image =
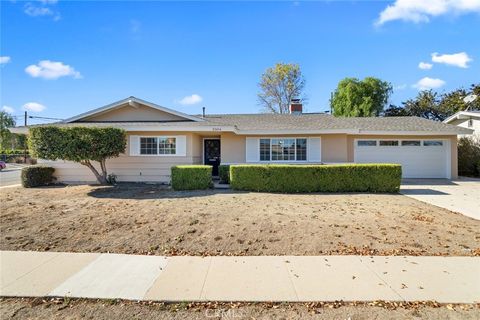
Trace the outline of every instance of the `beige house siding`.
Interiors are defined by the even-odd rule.
[[[107,161],[108,172],[117,175],[119,181],[158,182],[169,182],[171,166],[185,164],[203,164],[203,139],[217,137],[221,138],[221,163],[246,163],[246,137],[253,137],[320,137],[322,162],[331,163],[354,162],[354,139],[446,139],[450,141],[451,153],[451,175],[453,179],[458,178],[457,167],[457,136],[417,136],[353,135],[339,134],[317,135],[264,135],[248,136],[225,132],[218,136],[199,133],[183,132],[129,132],[127,138],[127,146],[126,153]],[[186,156],[129,156],[129,135],[144,136],[177,136],[182,135],[186,137]],[[47,163],[56,169],[55,174],[59,182],[96,182],[95,177],[88,168],[73,162],[57,161]]]
[[[222,133],[221,138],[221,163],[246,163],[246,136],[238,135],[231,133]]]
[[[83,119],[83,121],[106,121],[110,122],[121,121],[185,121],[185,118],[159,110],[143,105],[138,104],[138,107],[133,107],[127,104],[125,106],[115,109],[99,114]]]
[[[107,169],[109,173],[113,173],[118,176],[118,181],[147,182],[170,182],[170,171],[172,166],[184,164],[196,164],[201,163],[201,145],[199,135],[187,132],[129,132],[127,136],[127,143],[126,154],[121,154],[118,158],[107,159]],[[186,156],[129,156],[130,147],[129,142],[130,135],[147,136],[178,136],[182,135],[186,136]],[[66,161],[46,161],[42,161],[55,168],[55,176],[58,182],[95,182],[96,180],[93,174],[89,169],[84,166],[74,162]],[[94,163],[96,167],[99,169],[98,163]]]
[[[346,134],[340,134],[336,135],[321,135],[322,158],[322,162],[329,163],[340,163],[349,161],[348,152],[348,146],[347,148],[348,139]]]

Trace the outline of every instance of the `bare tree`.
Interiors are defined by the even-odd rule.
[[[300,98],[305,101],[306,97],[302,96],[305,85],[305,80],[298,64],[291,64],[277,63],[274,67],[268,68],[262,76],[259,84],[260,90],[258,94],[259,103],[263,108],[265,112],[272,113],[289,113],[289,106],[291,99]]]

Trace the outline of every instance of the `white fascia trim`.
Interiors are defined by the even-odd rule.
[[[422,136],[422,135],[427,136],[440,135],[447,136],[449,135],[456,136],[460,133],[453,132],[431,131],[432,132],[422,131],[361,131],[357,134],[360,135],[396,135],[394,136],[401,135],[405,135]]]
[[[206,120],[195,116],[188,115],[184,113],[173,110],[144,100],[134,97],[130,97],[107,105],[78,115],[67,119],[62,122],[69,123],[84,118],[94,115],[103,113],[110,110],[114,109],[131,101],[135,103],[142,104],[158,110],[178,116],[187,119],[198,122]]]
[[[235,130],[235,133],[239,135],[278,135],[287,134],[292,135],[315,134],[356,134],[360,133],[358,129],[327,129],[325,130]]]
[[[166,127],[144,126],[138,126],[122,127],[118,127],[127,131],[165,131],[169,132],[172,131],[176,131],[199,132],[215,132],[219,134],[222,132],[235,132],[235,127],[221,127],[211,126],[213,127],[207,126],[196,127],[184,126],[170,126]]]
[[[443,123],[449,123],[457,119],[468,119],[473,117],[474,118],[480,119],[480,113],[477,113],[465,111],[461,111],[459,112],[458,112],[444,120]]]

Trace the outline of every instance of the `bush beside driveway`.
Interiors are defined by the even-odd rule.
[[[397,194],[297,194],[293,195],[206,190],[202,191],[175,192],[156,185],[123,184],[116,187],[76,186],[36,188],[4,188],[0,218],[1,250],[23,250],[124,253],[167,255],[185,254],[196,255],[315,255],[329,254],[422,255],[471,255],[480,253],[480,221]]]

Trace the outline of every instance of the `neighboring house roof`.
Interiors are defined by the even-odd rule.
[[[446,135],[471,134],[473,130],[417,117],[335,117],[331,115],[320,113],[284,114],[211,114],[204,117],[196,115],[188,115],[133,97],[131,97],[91,111],[52,125],[61,126],[79,126],[118,127],[130,131],[214,131],[233,132],[239,134],[312,134],[344,133],[349,134],[422,135]],[[82,119],[89,118],[96,114],[104,113],[130,102],[141,104],[182,117],[186,121],[120,121],[82,122]],[[12,128],[12,132],[25,133],[27,128]]]
[[[465,119],[476,118],[480,120],[480,111],[460,111],[456,113],[443,121],[445,123],[449,123],[455,120],[460,119]]]
[[[167,108],[135,97],[131,96],[129,97],[99,108],[97,108],[70,118],[63,121],[65,123],[69,123],[79,121],[86,118],[91,117],[95,115],[101,114],[114,109],[122,107],[128,104],[135,106],[135,104],[140,104],[168,113],[181,117],[187,120],[196,121],[203,121],[203,119],[195,116],[190,115]]]

